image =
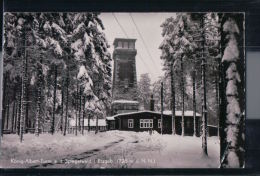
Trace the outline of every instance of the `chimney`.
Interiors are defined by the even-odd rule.
[[[150,111],[154,111],[154,103],[153,94],[151,95],[150,104]]]

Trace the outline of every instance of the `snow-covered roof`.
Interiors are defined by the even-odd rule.
[[[192,116],[193,118],[193,111],[184,111],[184,116],[188,117],[186,116]],[[178,116],[182,116],[182,111],[175,111],[175,115]],[[168,110],[167,111],[163,111],[164,114],[171,115],[172,113],[172,111]],[[202,115],[196,112],[196,116],[200,116]]]
[[[117,103],[124,103],[135,104],[139,104],[139,102],[138,101],[126,100],[114,100],[112,103],[112,104]]]
[[[130,41],[134,42],[137,40],[133,38],[115,38],[114,42],[113,43],[114,46],[116,42],[119,41]]]
[[[104,119],[98,119],[98,126],[106,126],[106,120]],[[90,119],[90,126],[96,126],[96,119]],[[69,124],[71,126],[75,126],[76,122],[75,124],[75,119],[70,119]],[[84,119],[84,126],[88,126],[88,119]]]
[[[206,126],[210,127],[219,128],[217,126],[213,125],[208,125]]]
[[[207,127],[219,128],[217,127],[219,126],[211,125],[207,125]],[[203,124],[200,125],[203,126]]]
[[[137,111],[125,113],[122,113],[112,116],[113,118],[123,115],[128,115],[142,113],[148,112],[149,113],[162,114],[159,112],[145,110],[143,111]],[[164,114],[167,115],[169,114]]]
[[[112,116],[113,118],[123,115],[128,115],[142,113],[148,112],[149,113],[161,114],[161,112],[151,111],[146,110],[142,111],[138,111],[126,113],[122,113]],[[193,111],[185,111],[184,114],[184,116],[189,117],[193,117]],[[182,116],[182,111],[175,111],[175,115],[178,116]],[[166,115],[170,115],[172,114],[171,111],[163,111],[163,114]],[[202,116],[198,113],[196,113],[196,116]]]
[[[113,116],[111,117],[106,117],[106,120],[115,120]]]

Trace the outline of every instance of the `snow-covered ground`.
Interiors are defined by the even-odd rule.
[[[161,135],[155,132],[151,135],[147,132],[108,131],[96,134],[86,132],[84,136],[80,134],[77,136],[70,134],[65,137],[58,133],[54,135],[48,134],[42,134],[38,138],[31,134],[26,134],[23,143],[20,143],[17,135],[5,135],[1,144],[0,167],[37,167],[60,168],[148,168],[215,168],[219,166],[219,141],[217,137],[212,137],[208,138],[208,157],[202,156],[201,138],[187,136],[183,137],[176,135]]]
[[[75,154],[79,154],[88,150],[95,149],[101,147],[110,142],[116,141],[120,138],[110,133],[99,133],[96,135],[92,132],[85,132],[84,136],[78,133],[77,137],[73,134],[69,134],[64,137],[61,133],[57,133],[53,135],[49,134],[41,134],[38,138],[33,134],[24,134],[24,140],[21,144],[19,141],[19,137],[16,135],[5,135],[3,139],[1,144],[0,163],[0,167],[26,167],[45,162],[49,162],[46,160],[51,160],[58,159],[63,156]],[[39,162],[36,160],[40,160]]]

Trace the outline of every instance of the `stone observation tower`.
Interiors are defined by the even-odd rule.
[[[139,103],[137,101],[137,87],[136,64],[135,57],[137,53],[135,47],[135,43],[136,39],[116,38],[113,43],[114,47],[113,57],[114,63],[113,77],[112,96],[112,115],[122,113],[129,112],[138,111],[138,107]]]

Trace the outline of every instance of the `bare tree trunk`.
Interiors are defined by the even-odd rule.
[[[163,133],[163,128],[164,130],[163,126],[164,128],[163,121],[163,82],[161,82],[161,136]]]
[[[25,129],[25,125],[26,121],[25,120],[27,103],[28,103],[26,98],[27,92],[28,74],[27,75],[28,68],[27,46],[27,42],[28,36],[27,31],[29,28],[29,27],[27,23],[24,28],[24,54],[22,68],[22,83],[21,100],[21,109],[20,126],[20,131],[19,129],[20,137],[20,142],[24,141],[23,140],[23,136]]]
[[[22,95],[21,97],[22,93],[22,87],[19,88],[18,104],[18,110],[17,125],[17,134],[20,135],[20,124],[21,114],[22,100]],[[21,84],[20,84],[21,86],[23,85]],[[21,83],[21,80],[20,81]]]
[[[81,117],[82,111],[82,89],[80,85],[79,92],[79,133],[82,129],[82,121]]]
[[[68,116],[68,109],[69,95],[69,70],[67,70],[66,86],[66,109],[65,114],[66,112],[65,116],[64,131],[63,135],[64,135],[65,137],[67,128]]]
[[[24,130],[27,131],[26,129],[32,127],[30,126],[29,111],[29,85],[28,80],[25,86],[26,86],[25,90],[26,88],[26,91],[25,100],[26,98],[25,102],[26,100],[25,111],[25,117],[24,126]],[[26,76],[28,79],[28,65],[26,67]],[[26,63],[28,64],[28,62]]]
[[[218,136],[220,139],[220,123],[221,113],[220,111],[221,107],[220,96],[221,98],[220,91],[221,93],[221,88],[224,89],[221,86],[222,82],[221,73],[221,59],[223,55],[222,47],[221,42],[220,40],[219,42],[219,57],[216,59],[217,63],[216,71],[217,73],[216,72],[217,81],[216,79],[217,83],[216,82],[217,90],[216,88],[217,96],[217,113],[218,119],[217,117],[218,121]],[[219,19],[218,22],[220,25],[221,27],[222,20],[222,14],[218,14]],[[218,34],[221,39],[221,28],[220,26],[218,29]],[[221,160],[221,157],[220,158]]]
[[[23,140],[23,135],[25,127],[25,112],[27,103],[25,99],[26,99],[26,87],[28,79],[27,76],[26,72],[27,70],[27,54],[26,50],[27,44],[26,39],[27,41],[26,29],[24,29],[24,54],[22,68],[23,71],[22,76],[22,84],[21,101],[21,109],[20,126],[20,131],[19,129],[20,137],[20,142],[24,141]]]
[[[63,130],[63,120],[64,116],[63,118],[64,112],[64,81],[62,78],[61,96],[61,118],[60,127],[61,133]]]
[[[217,119],[219,119],[219,82],[218,73],[218,69],[216,69],[215,81],[215,85],[216,97],[216,109]],[[218,122],[217,128],[218,132],[217,130],[217,134],[219,137],[219,124]]]
[[[25,132],[27,128],[30,128],[29,119],[29,83],[28,78],[29,80],[28,75],[28,59],[26,55],[26,62],[25,71],[25,75],[26,81],[24,87],[25,85],[25,93],[24,97],[25,101],[25,106],[24,104],[25,110],[24,125],[24,130]],[[27,32],[25,35],[27,36],[25,37],[29,37],[28,36]],[[25,47],[29,47],[27,46],[25,45]],[[25,39],[27,40],[27,38]],[[25,50],[24,52],[26,52]],[[25,42],[26,44],[26,41]],[[26,48],[25,49],[26,51]]]
[[[205,37],[204,30],[204,14],[202,17],[201,27],[202,31],[202,51],[201,55],[202,59],[201,67],[202,75],[202,90],[203,94],[202,99],[202,117],[203,127],[202,142],[203,154],[208,155],[207,150],[207,112],[206,95],[206,74],[205,76],[206,68],[206,62],[204,54]]]
[[[217,68],[218,76],[218,99],[219,99],[217,103],[218,103],[218,111],[219,111],[217,115],[218,115],[218,132],[220,143],[220,162],[222,159],[222,157],[224,153],[223,146],[224,148],[225,144],[222,139],[226,138],[222,136],[225,134],[224,133],[223,128],[224,130],[224,118],[223,118],[227,110],[223,111],[225,108],[225,99],[224,90],[225,80],[223,70],[223,66],[221,62],[221,61],[223,54],[223,43],[224,40],[222,40],[224,36],[222,32],[220,31],[222,31],[221,27],[223,26],[222,21],[223,14],[222,13],[218,13],[218,15],[220,27],[218,30],[219,34],[221,39],[219,43],[219,50],[220,56],[217,60],[218,64]]]
[[[54,68],[55,70],[54,81],[54,85],[53,100],[53,108],[52,117],[51,128],[51,132],[53,136],[55,129],[55,119],[56,103],[56,97],[57,81],[57,66],[56,64]]]
[[[88,132],[90,132],[90,113],[88,116]]]
[[[171,89],[172,103],[171,102],[172,108],[172,134],[176,134],[175,123],[176,123],[175,120],[176,119],[175,112],[175,88],[174,75],[173,64],[171,64],[170,69],[171,73],[170,71],[171,81]]]
[[[194,132],[193,136],[197,136],[197,132],[196,119],[196,76],[195,63],[195,59],[194,57],[194,61],[193,76],[192,74],[193,80],[193,122]]]
[[[185,134],[185,125],[184,110],[184,104],[185,106],[184,101],[185,97],[184,90],[185,92],[184,87],[184,75],[183,60],[183,56],[181,56],[181,62],[180,60],[181,64],[181,86],[182,102],[182,136],[186,135]]]
[[[75,126],[75,134],[77,137],[78,125],[78,102],[79,90],[78,85],[79,87],[78,83],[78,79],[77,81],[76,85],[77,83],[76,97],[76,116],[75,123],[76,121]]]
[[[14,133],[18,132],[17,131],[17,122],[18,116],[19,102],[19,96],[16,96],[16,100],[15,113],[14,126]],[[19,95],[19,92],[18,93]]]
[[[6,103],[5,105],[6,101],[6,94],[7,82],[8,74],[6,73],[4,74],[3,87],[3,93],[2,108],[2,121],[1,134],[3,137],[3,132],[5,121],[6,107]]]
[[[37,74],[37,96],[36,111],[35,126],[35,135],[38,136],[39,136],[39,122],[40,116],[41,100],[41,92],[42,78],[43,80],[42,75],[43,77],[42,71],[41,60],[39,65],[38,63]]]
[[[97,134],[99,130],[98,127],[98,115],[96,115],[96,125],[95,134]]]
[[[10,105],[10,101],[8,96],[7,105],[7,110],[6,123],[6,128],[8,131],[9,127],[9,121],[10,107],[9,109]]]
[[[85,125],[84,127],[84,121],[86,113],[85,108],[86,101],[86,97],[84,95],[83,98],[83,111],[82,124],[82,130],[81,128],[82,132],[82,135],[84,135],[84,129]]]
[[[14,131],[14,125],[15,117],[16,103],[16,85],[14,85],[13,94],[13,102],[12,115],[11,130],[12,134]]]
[[[40,113],[41,99],[41,88],[39,87],[37,87],[37,103],[36,112],[35,127],[35,135],[38,136],[39,136],[39,125]]]

